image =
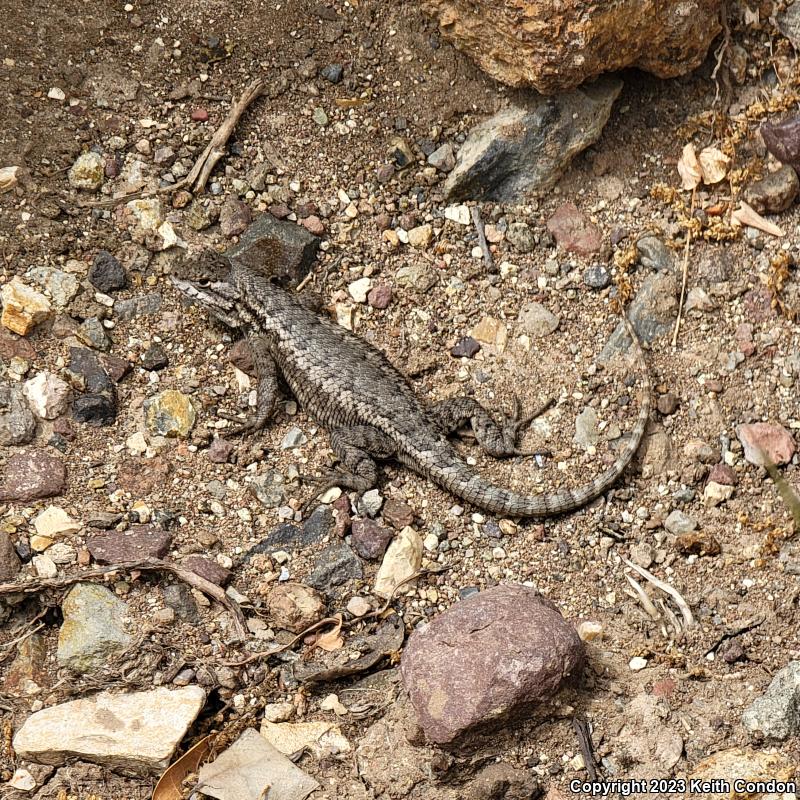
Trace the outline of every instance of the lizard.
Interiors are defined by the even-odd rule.
[[[466,463],[447,437],[469,425],[479,446],[493,458],[530,455],[517,447],[518,434],[537,414],[521,417],[518,399],[513,413],[500,424],[473,397],[453,397],[428,406],[419,399],[408,381],[380,350],[312,308],[296,293],[278,286],[265,270],[209,250],[195,258],[188,258],[174,267],[170,276],[173,285],[186,297],[200,304],[225,325],[244,333],[250,343],[256,368],[257,388],[256,411],[236,433],[257,431],[267,423],[277,405],[279,374],[307,413],[329,431],[330,446],[341,466],[316,480],[322,490],[335,486],[362,493],[377,485],[379,460],[395,459],[464,501],[487,511],[518,518],[545,518],[574,511],[600,496],[619,479],[638,449],[649,418],[652,390],[646,362],[638,337],[623,312],[623,318],[641,369],[640,410],[632,431],[611,466],[586,484],[549,493],[525,495],[491,483]]]

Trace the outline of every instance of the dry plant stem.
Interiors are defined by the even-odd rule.
[[[656,620],[660,619],[660,615],[657,609],[639,582],[626,573],[625,577],[628,581],[647,614],[653,619]]]
[[[479,208],[476,206],[471,206],[471,217],[477,233],[479,245],[481,250],[486,268],[491,269],[493,262],[492,257],[485,234],[484,224],[482,220]]]
[[[117,563],[101,569],[91,570],[75,575],[53,578],[40,578],[25,582],[0,583],[0,596],[10,594],[32,594],[48,588],[63,588],[78,583],[106,577],[117,572],[152,571],[166,571],[221,604],[231,613],[238,638],[243,640],[246,636],[246,631],[244,615],[238,605],[226,595],[222,588],[191,571],[170,562],[159,559],[152,558],[139,561]]]
[[[624,558],[622,558],[624,563],[662,591],[669,595],[674,599],[680,610],[684,619],[686,629],[689,630],[695,626],[695,620],[687,603],[680,593],[672,586],[660,580],[647,570]]]
[[[578,740],[585,767],[589,780],[594,781],[597,779],[598,775],[596,767],[596,759],[594,753],[592,740],[588,725],[585,719],[576,716],[572,720],[572,726]]]
[[[682,283],[678,313],[672,339],[672,346],[676,348],[680,328],[686,292],[688,276],[688,267],[691,239],[691,228],[687,226],[687,235],[683,261],[682,276]],[[695,207],[696,195],[696,187],[692,191],[689,219],[691,221]]]

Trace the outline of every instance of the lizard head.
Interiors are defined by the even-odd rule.
[[[241,322],[236,311],[236,302],[241,294],[231,280],[231,264],[227,258],[212,250],[207,250],[195,257],[186,259],[173,267],[170,276],[172,283],[183,295],[205,307],[210,313],[229,326],[234,328],[241,327]]]

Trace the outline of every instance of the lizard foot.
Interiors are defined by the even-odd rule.
[[[535,419],[547,410],[554,403],[553,399],[549,398],[533,412],[523,416],[522,411],[522,405],[519,398],[515,393],[512,413],[504,415],[501,431],[503,441],[507,455],[518,456],[543,456],[547,454],[542,451],[528,451],[520,450],[517,446],[517,441],[521,432]]]

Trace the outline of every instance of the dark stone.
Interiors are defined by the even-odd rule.
[[[320,75],[332,84],[337,84],[342,80],[343,74],[343,66],[337,63],[328,65],[322,68]]]
[[[227,358],[236,368],[252,377],[257,377],[252,348],[246,339],[239,339],[232,347]]]
[[[196,603],[188,586],[184,584],[180,583],[178,584],[171,584],[163,587],[162,592],[163,598],[166,605],[174,610],[177,617],[181,620],[190,623],[199,623],[200,617]]]
[[[36,432],[36,421],[29,404],[20,386],[16,384],[1,384],[0,389],[0,447],[28,444],[34,437]]]
[[[214,463],[227,463],[229,460],[235,448],[234,444],[228,440],[221,438],[214,438],[208,449],[208,459]]]
[[[0,583],[12,581],[16,579],[21,568],[21,562],[8,533],[0,531]]]
[[[119,383],[125,376],[129,374],[132,368],[132,364],[127,360],[111,354],[105,353],[99,356],[100,361],[108,375],[114,383]]]
[[[114,385],[96,353],[87,348],[77,347],[70,347],[70,360],[67,368],[69,375],[70,381],[77,390],[94,394],[99,393],[114,394]]]
[[[29,501],[51,497],[61,494],[66,486],[66,467],[60,459],[41,449],[32,449],[12,455],[6,463],[0,482],[0,502],[11,501]]]
[[[171,543],[171,535],[164,531],[148,525],[136,525],[125,531],[116,531],[106,534],[100,534],[90,537],[87,541],[86,545],[94,560],[100,563],[116,563],[126,561],[137,561],[149,558],[163,558],[167,553]]]
[[[584,660],[583,645],[572,626],[566,623],[554,605],[534,590],[520,585],[501,585],[486,590],[456,604],[430,622],[427,627],[413,631],[403,653],[401,673],[420,724],[429,740],[441,744],[450,743],[477,727],[516,716],[555,693],[566,678],[579,672]]]
[[[784,165],[775,172],[767,173],[764,177],[747,188],[744,193],[744,199],[757,212],[761,214],[774,214],[783,212],[792,205],[800,192],[800,179],[792,166]]]
[[[308,583],[323,592],[327,592],[351,579],[361,579],[363,575],[361,563],[350,547],[343,543],[336,543],[328,546],[317,556],[312,574],[308,577]]]
[[[315,259],[320,240],[303,227],[292,222],[280,221],[268,214],[263,214],[255,220],[242,235],[238,243],[225,252],[226,257],[237,260],[276,279],[282,286],[295,286],[308,274]]]
[[[78,422],[95,426],[106,426],[114,423],[117,411],[114,397],[102,394],[83,394],[74,398],[72,404],[72,416]]]
[[[269,554],[279,550],[301,549],[317,541],[315,531],[302,529],[292,524],[283,524],[278,527],[264,539],[248,550],[244,557],[245,562],[255,554]]]
[[[252,215],[249,206],[243,201],[235,197],[231,197],[226,200],[221,209],[219,218],[220,228],[223,235],[229,238],[242,234],[250,223]]]
[[[335,521],[333,511],[329,505],[319,505],[303,523],[303,535],[305,539],[316,542],[333,532],[335,525]]]
[[[504,109],[472,130],[459,151],[456,165],[442,188],[448,200],[481,199],[514,202],[529,193],[543,192],[555,185],[575,155],[598,139],[622,86],[620,79],[607,77],[599,79],[589,86],[548,98],[531,92],[518,103]]]
[[[601,290],[607,288],[611,282],[611,276],[607,268],[601,264],[596,264],[586,269],[583,276],[584,284],[588,287],[595,290]]]
[[[142,367],[149,371],[157,371],[162,369],[168,365],[168,356],[164,348],[160,343],[154,342],[148,348],[142,358]]]
[[[231,571],[212,560],[199,555],[191,555],[182,561],[182,566],[190,570],[196,574],[212,583],[221,586],[227,585],[231,578]]]
[[[117,258],[108,251],[100,250],[96,255],[88,273],[88,280],[95,288],[104,293],[125,288],[128,282],[126,271]]]
[[[357,519],[352,521],[351,545],[358,556],[367,560],[376,560],[382,557],[393,537],[392,531],[371,519]]]
[[[638,254],[640,262],[646,269],[650,269],[657,272],[674,269],[674,260],[672,252],[659,237],[652,235],[648,235],[639,239],[636,244]]]
[[[462,357],[473,358],[481,349],[480,343],[472,337],[463,337],[451,350],[451,355],[454,357]]]
[[[11,332],[0,326],[0,360],[7,361],[14,357],[22,358],[28,361],[33,361],[37,355],[36,351],[28,340]]]
[[[735,486],[739,482],[735,471],[729,465],[720,463],[713,466],[708,475],[708,481],[717,483],[721,485]]]
[[[761,125],[760,131],[767,149],[781,163],[789,165],[800,175],[800,115],[796,115],[776,123],[766,122]]]

